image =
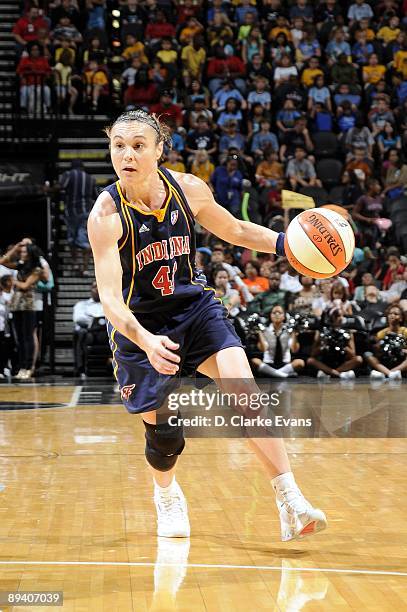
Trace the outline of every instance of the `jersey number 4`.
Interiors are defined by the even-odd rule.
[[[157,273],[152,281],[152,284],[155,289],[161,290],[161,296],[166,296],[170,295],[174,293],[175,285],[175,275],[177,268],[177,264],[178,263],[174,262],[174,266],[171,275],[170,272],[170,266],[166,265],[161,266]]]

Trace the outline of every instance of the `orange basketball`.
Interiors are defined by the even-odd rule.
[[[338,274],[347,267],[352,259],[355,246],[354,233],[348,221],[341,215],[336,212],[326,208],[315,208],[302,212],[293,219],[287,229],[285,239],[285,252],[291,266],[299,273],[314,278],[329,278]]]

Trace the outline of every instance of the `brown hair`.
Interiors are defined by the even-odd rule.
[[[141,109],[126,111],[119,116],[111,125],[104,128],[106,135],[110,138],[113,127],[119,123],[134,121],[147,124],[154,129],[157,135],[156,138],[156,144],[162,142],[170,148],[172,148],[171,129],[164,123],[160,119],[157,115],[153,113],[151,114]]]

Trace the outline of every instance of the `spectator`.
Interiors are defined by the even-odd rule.
[[[195,152],[195,156],[191,168],[191,173],[193,174],[208,184],[210,183],[210,179],[215,170],[214,164],[210,161],[208,153],[206,149],[200,149]]]
[[[364,122],[361,116],[358,116],[354,126],[347,130],[344,141],[345,147],[347,151],[351,151],[355,148],[364,149],[365,154],[368,158],[373,159],[373,146],[375,141],[371,132]]]
[[[301,291],[292,295],[288,307],[289,312],[294,314],[309,315],[312,313],[312,306],[317,294],[317,290],[314,284],[314,280],[308,276],[302,276],[300,280],[302,287]]]
[[[284,101],[283,108],[278,111],[276,118],[276,124],[280,132],[280,138],[286,132],[293,129],[295,124],[296,119],[300,118],[301,114],[295,107],[294,103],[292,99],[289,98]]]
[[[124,94],[124,102],[127,110],[136,107],[152,108],[154,102],[156,102],[158,94],[158,86],[150,80],[146,69],[138,69],[138,70],[134,78],[134,84],[127,87]]]
[[[173,92],[174,91],[166,89],[161,94],[159,103],[152,105],[150,109],[152,113],[154,113],[160,117],[162,114],[162,119],[165,121],[169,119],[178,127],[182,125],[182,110],[180,106],[172,102]]]
[[[222,130],[227,132],[228,126],[230,121],[234,121],[240,130],[241,123],[243,119],[243,116],[241,111],[239,102],[234,98],[230,97],[226,102],[225,108],[220,114],[217,121],[217,124]]]
[[[145,46],[142,42],[138,40],[137,36],[133,34],[126,34],[125,47],[121,54],[123,58],[127,61],[132,60],[136,56],[138,57],[141,63],[148,63],[148,60],[145,54]],[[92,40],[96,40],[100,43],[99,39],[96,37]],[[165,42],[169,39],[164,39]]]
[[[237,100],[240,104],[242,109],[245,109],[247,106],[246,102],[241,93],[234,85],[233,79],[226,79],[221,88],[217,90],[213,98],[212,106],[215,110],[222,111],[225,109],[227,100],[231,98]]]
[[[286,290],[291,293],[299,293],[303,288],[299,279],[299,275],[289,264],[286,271],[281,274],[280,289]]]
[[[258,158],[262,158],[265,149],[270,148],[275,151],[279,151],[279,146],[277,138],[275,134],[270,131],[270,122],[267,118],[260,121],[260,130],[253,137],[251,147],[251,152]]]
[[[271,107],[271,97],[270,92],[266,90],[267,84],[266,79],[262,76],[258,76],[255,81],[255,89],[249,93],[247,100],[249,110],[253,109],[252,108],[253,104],[257,103],[261,104],[263,108],[267,111],[269,111]]]
[[[23,50],[27,45],[29,43],[36,41],[38,37],[38,30],[42,28],[48,31],[49,27],[48,23],[40,14],[40,12],[37,6],[31,6],[25,16],[19,18],[13,28],[13,35],[17,43],[20,50]]]
[[[242,40],[241,55],[244,62],[246,64],[252,60],[254,56],[259,56],[262,60],[264,57],[264,41],[262,37],[260,28],[253,24],[250,28],[248,36]]]
[[[74,106],[78,97],[78,91],[72,84],[71,75],[72,77],[72,69],[70,55],[67,49],[61,54],[60,59],[53,69],[56,80],[56,86],[57,96],[60,108],[62,108],[68,101],[68,112],[72,115]]]
[[[269,287],[269,283],[268,279],[259,275],[260,270],[260,266],[257,260],[250,260],[246,265],[244,270],[245,274],[245,278],[243,280],[244,283],[248,288],[251,294],[255,296],[266,291]]]
[[[105,317],[100,299],[96,282],[92,282],[91,297],[86,300],[81,300],[74,305],[73,313],[74,331],[73,339],[75,376],[85,377],[86,353],[86,343],[89,331],[94,320]]]
[[[229,120],[225,132],[221,137],[219,143],[219,152],[223,153],[227,151],[232,148],[237,149],[241,155],[245,147],[245,138],[238,130],[238,126],[237,122],[233,120]]]
[[[334,65],[339,59],[341,55],[346,57],[348,61],[351,57],[351,48],[349,44],[346,40],[345,32],[344,32],[343,28],[337,27],[331,30],[330,36],[330,40],[327,45],[325,50],[328,57],[328,62],[330,66]]]
[[[216,168],[211,178],[211,182],[218,202],[236,216],[238,216],[240,212],[243,175],[238,168],[238,160],[236,154],[227,159],[226,164]]]
[[[358,75],[356,69],[354,65],[348,61],[348,57],[345,53],[341,53],[338,58],[338,61],[334,64],[331,69],[331,78],[334,85],[340,85],[345,84],[349,86],[354,85],[358,83]]]
[[[321,70],[319,61],[318,57],[312,56],[308,61],[306,68],[303,71],[301,77],[301,81],[305,87],[310,88],[314,83],[316,76],[323,76],[323,71]]]
[[[89,213],[94,202],[98,195],[95,179],[84,170],[81,160],[72,160],[71,169],[62,174],[59,178],[59,186],[64,191],[65,199],[65,212],[67,231],[67,239],[70,247],[73,266],[74,270],[78,270],[82,276],[89,276],[88,267],[89,259],[91,251],[87,234],[87,221]],[[82,260],[79,264],[78,255],[78,249],[82,254]]]
[[[264,159],[257,165],[255,176],[257,183],[260,188],[276,186],[278,180],[283,178],[284,174],[284,169],[282,164],[278,160],[278,152],[269,146],[264,149]]]
[[[157,10],[155,20],[149,21],[145,30],[144,35],[147,42],[151,45],[155,45],[160,42],[163,38],[174,38],[176,33],[174,26],[168,20],[163,10]]]
[[[276,62],[277,66],[274,72],[274,76],[273,77],[276,87],[288,81],[290,76],[297,76],[298,72],[297,68],[293,63],[289,55],[283,55],[280,60]]]
[[[184,79],[186,75],[192,80],[196,79],[200,82],[206,58],[206,52],[204,48],[202,35],[198,35],[194,36],[192,44],[185,46],[182,51],[182,58],[184,70]]]
[[[62,40],[67,40],[71,46],[75,46],[82,42],[82,36],[78,29],[72,24],[69,16],[66,15],[61,17],[55,29],[52,33],[53,40],[55,45],[60,45]]]
[[[327,310],[328,305],[331,301],[331,292],[333,283],[332,279],[320,279],[317,286],[319,291],[319,295],[314,298],[312,304],[312,314],[318,317],[321,317],[322,313]]]
[[[349,157],[345,168],[348,172],[355,171],[362,172],[365,178],[371,178],[373,171],[373,165],[372,161],[368,158],[364,147],[354,146],[352,153]]]
[[[401,140],[400,136],[394,133],[394,128],[392,124],[387,121],[384,126],[377,136],[376,138],[381,157],[383,158],[388,151],[392,149],[401,150]]]
[[[308,110],[312,110],[316,103],[322,103],[331,113],[332,109],[331,96],[329,89],[325,84],[324,77],[323,75],[317,75],[314,79],[314,85],[309,89],[308,94]]]
[[[313,163],[306,156],[306,149],[298,144],[295,149],[294,158],[289,161],[287,165],[286,174],[289,180],[292,189],[295,191],[300,187],[316,186],[321,187],[322,185],[321,181],[317,178]]]
[[[91,60],[86,68],[84,72],[84,78],[86,85],[86,91],[88,99],[90,100],[94,111],[98,109],[99,100],[101,96],[107,96],[109,93],[109,82],[105,71],[102,67],[98,66],[97,61]]]
[[[214,268],[213,275],[213,282],[216,297],[219,298],[232,316],[237,314],[240,303],[240,296],[238,291],[230,286],[228,271],[222,266]]]
[[[407,165],[402,162],[398,149],[391,149],[384,155],[385,161],[383,165],[384,169],[384,188],[383,192],[389,199],[394,199],[403,195],[405,187],[407,183]]]
[[[186,172],[185,164],[183,163],[182,158],[179,154],[177,150],[172,149],[167,152],[166,159],[163,164],[166,168],[178,172]]]
[[[333,334],[343,325],[345,313],[342,307],[338,306],[330,310],[329,315],[329,320],[331,333],[325,339],[319,331],[316,332],[312,349],[311,355],[307,361],[307,365],[317,370],[317,378],[326,378],[335,377],[343,379],[350,379],[355,378],[355,374],[354,369],[358,368],[362,363],[362,357],[356,354],[354,338],[352,332],[348,332],[345,346],[341,346],[341,350],[336,350],[337,344],[337,337]]]
[[[18,352],[19,371],[16,376],[17,379],[29,379],[34,375],[35,367],[35,355],[34,332],[36,325],[36,320],[35,297],[34,295],[35,287],[41,277],[42,269],[38,247],[30,244],[19,244],[19,261],[14,264],[6,264],[15,267],[18,271],[17,277],[13,280],[14,290],[9,306],[10,311],[13,317],[13,326],[17,340]]]
[[[369,272],[365,272],[362,276],[361,282],[362,284],[357,286],[355,290],[354,297],[355,301],[359,302],[363,302],[366,298],[366,292],[369,286],[375,286],[373,275]]]
[[[284,308],[288,307],[287,306],[289,293],[285,290],[280,288],[281,276],[277,270],[271,270],[269,277],[269,286],[264,292],[258,293],[250,303],[248,307],[249,312],[254,312],[261,315],[268,316],[272,309],[277,304]]]
[[[41,56],[41,51],[38,44],[32,43],[29,49],[29,55],[21,58],[16,71],[20,78],[20,103],[21,109],[30,113],[47,113],[51,105],[51,93],[49,85],[45,83],[47,78],[51,73],[51,69],[47,58]]]
[[[360,21],[365,18],[371,19],[374,15],[371,6],[367,3],[362,0],[355,0],[355,2],[349,7],[347,15],[349,22],[350,28],[356,23]]]
[[[310,137],[309,132],[306,126],[306,119],[302,117],[295,119],[294,128],[295,129],[286,131],[280,148],[280,158],[283,162],[290,158],[294,157],[296,147],[302,147],[308,153],[312,152],[314,146]]]
[[[362,67],[362,73],[363,81],[366,87],[369,85],[374,85],[376,84],[385,77],[386,68],[383,64],[379,64],[379,59],[377,53],[371,53],[368,59],[368,64]]]
[[[374,354],[371,352],[366,353],[366,359],[372,370],[370,376],[375,379],[382,379],[386,378],[393,379],[401,379],[404,372],[407,372],[407,359],[405,351],[401,352],[399,358],[394,360],[391,353],[380,350],[380,341],[384,341],[389,334],[396,334],[407,340],[407,327],[404,326],[404,311],[397,305],[390,305],[387,311],[387,320],[388,326],[380,331],[376,335],[376,342],[374,348]]]
[[[346,316],[351,316],[353,312],[352,304],[348,298],[348,293],[347,289],[340,279],[338,279],[331,283],[330,296],[329,302],[328,300],[323,311],[327,313],[331,310],[335,308],[340,307],[342,314]]]
[[[364,300],[357,302],[360,309],[359,314],[366,323],[367,327],[371,325],[378,319],[382,317],[388,305],[380,296],[380,290],[374,285],[369,285],[365,287]]]
[[[197,121],[197,128],[189,132],[186,142],[186,151],[191,154],[195,154],[196,151],[205,149],[210,156],[215,153],[217,149],[217,145],[214,133],[209,127],[208,121],[205,116],[200,116]]]
[[[292,359],[291,354],[291,349],[294,353],[299,348],[295,332],[289,332],[284,325],[285,317],[284,309],[279,305],[274,305],[270,312],[270,325],[263,331],[258,331],[258,348],[263,354],[262,359],[254,358],[251,361],[254,368],[260,375],[281,378],[286,378],[289,376],[297,376],[297,372],[304,368],[304,361],[300,359]]]
[[[366,182],[367,194],[360,197],[357,201],[352,212],[352,216],[360,228],[363,235],[363,240],[367,246],[373,247],[378,239],[380,232],[375,220],[382,216],[384,198],[382,194],[382,190],[380,182],[376,179],[370,179]]]

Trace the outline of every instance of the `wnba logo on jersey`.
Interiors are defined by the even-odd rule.
[[[171,211],[171,224],[174,226],[178,219],[178,210],[174,210],[176,211]]]
[[[130,384],[132,385],[127,385],[121,388],[121,397],[122,399],[127,401],[130,397],[132,393],[132,392],[136,385],[134,384]]]

